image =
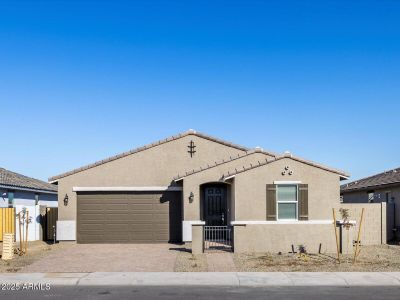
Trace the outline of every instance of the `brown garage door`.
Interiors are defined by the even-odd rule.
[[[77,243],[152,243],[175,242],[181,241],[182,235],[182,219],[181,192],[165,192],[161,193],[147,192],[131,192],[129,193],[79,193],[77,203]]]

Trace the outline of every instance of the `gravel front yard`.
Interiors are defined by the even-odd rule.
[[[298,254],[294,254],[286,253],[281,255],[273,253],[225,253],[232,256],[235,270],[241,272],[263,272],[294,271],[313,272],[317,271],[324,272],[337,271],[335,272],[348,271],[400,271],[400,246],[388,245],[381,245],[377,246],[363,246],[360,254],[355,265],[352,264],[352,256],[350,255],[341,257],[342,263],[338,265],[335,254],[309,254],[304,258],[300,258]],[[29,242],[28,255],[22,256],[15,255],[13,260],[9,261],[0,260],[0,272],[17,272],[26,267],[47,257],[53,256],[64,251],[70,251],[74,246],[67,243],[62,243],[53,245],[42,242]],[[206,272],[213,271],[208,262],[212,253],[206,254],[192,255],[190,251],[190,247],[177,247],[180,249],[168,250],[169,246],[165,250],[168,255],[169,251],[176,256],[172,262],[171,269],[177,272]],[[214,265],[215,271],[225,271],[219,269]],[[160,252],[160,259],[166,256]],[[140,271],[137,267],[131,270]],[[151,271],[152,267],[150,266],[148,271]],[[156,258],[154,263],[158,263]]]
[[[337,263],[335,254],[326,255],[324,254],[308,254],[306,258],[300,258],[298,254],[282,254],[282,255],[267,253],[259,253],[233,254],[237,271],[248,272],[276,272],[280,271],[285,272],[291,271],[314,272],[318,271],[321,272],[337,272],[346,271],[355,272],[362,271],[366,272],[379,271],[400,271],[400,246],[383,245],[377,246],[363,246],[359,256],[355,265],[352,264],[352,255],[341,256],[341,264]]]
[[[48,244],[44,242],[40,241],[28,242],[28,251],[27,255],[19,256],[16,254],[14,254],[14,259],[5,261],[1,259],[0,262],[0,273],[11,272],[17,272],[26,266],[27,266],[53,252],[57,250],[62,249],[69,246],[69,244],[65,243]],[[0,241],[0,254],[2,251],[2,244]],[[20,245],[18,244],[15,248],[16,248]]]
[[[177,254],[174,271],[177,272],[207,272],[208,268],[206,254],[202,254],[194,255],[190,252],[190,249],[184,248]]]

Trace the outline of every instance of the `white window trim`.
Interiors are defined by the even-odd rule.
[[[276,185],[295,185],[300,184],[303,182],[299,181],[274,181],[273,183]]]
[[[276,185],[276,217],[277,221],[281,221],[285,222],[290,221],[294,221],[298,222],[298,193],[298,184],[290,183],[285,182],[287,183],[283,184],[280,184]],[[292,186],[296,186],[296,201],[279,201],[278,198],[278,193],[279,185],[285,185]],[[295,203],[296,205],[296,218],[294,219],[280,219],[279,216],[279,204],[281,203],[285,204],[286,203]]]
[[[328,224],[333,224],[333,220],[292,220],[264,221],[253,221],[247,220],[249,221],[231,221],[231,225],[282,225],[287,224],[291,225],[312,224],[317,224],[321,225]]]

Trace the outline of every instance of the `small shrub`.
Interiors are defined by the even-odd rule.
[[[351,224],[349,218],[350,218],[349,209],[341,208],[340,207],[339,211],[341,215],[343,222],[343,227],[348,230],[349,228],[353,226],[353,224]]]
[[[344,221],[348,221],[349,217],[350,217],[349,210],[350,209],[340,208],[339,211],[343,220]]]
[[[300,254],[306,254],[307,252],[306,246],[302,244],[298,245],[298,250]]]

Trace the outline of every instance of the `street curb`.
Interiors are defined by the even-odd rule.
[[[0,284],[49,284],[53,286],[230,286],[237,287],[241,286],[245,287],[292,286],[400,286],[400,272],[219,272],[221,273],[213,272],[193,273],[185,272],[96,272],[92,273],[4,273],[0,274]]]

